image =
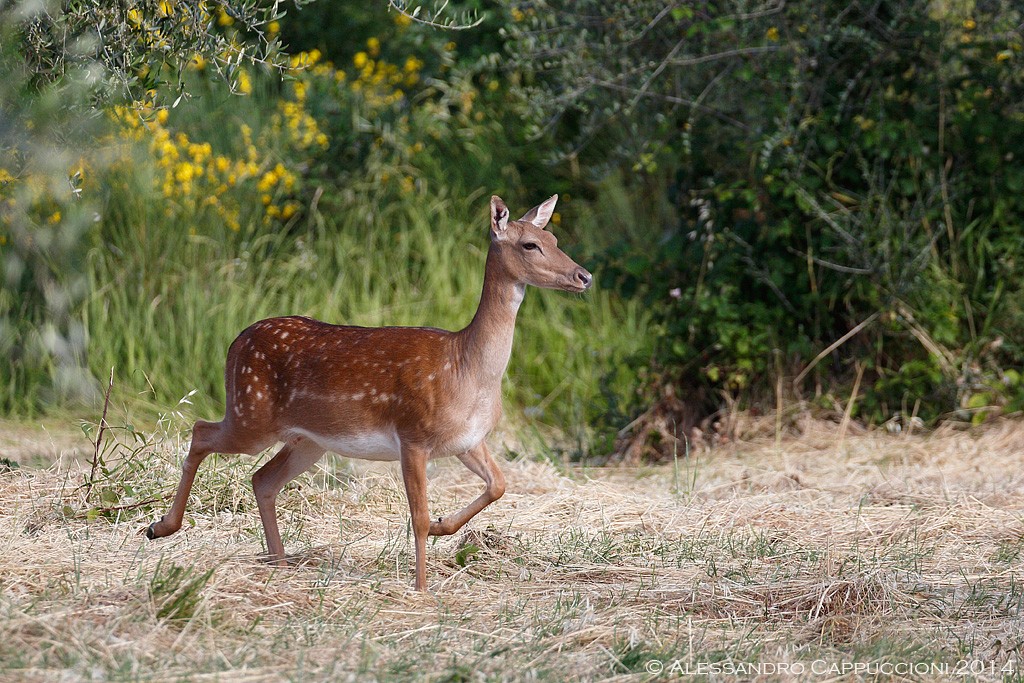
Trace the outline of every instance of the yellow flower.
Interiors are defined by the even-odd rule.
[[[257,191],[264,193],[273,187],[278,182],[278,176],[272,169],[263,175],[257,184]]]
[[[247,71],[243,69],[239,71],[237,82],[237,89],[242,94],[250,94],[252,90],[251,80]]]
[[[515,22],[521,22],[525,18],[525,14],[517,8],[513,8],[511,11],[512,17]]]
[[[271,36],[275,35],[280,32],[280,23],[277,21],[271,21],[267,26],[267,31]]]
[[[971,18],[968,18],[963,21],[963,29],[970,31],[975,29],[977,25],[975,21]]]
[[[133,8],[127,12],[127,17],[128,23],[134,27],[138,27],[142,22],[143,15],[138,8]]]
[[[205,69],[206,63],[205,59],[200,53],[196,53],[191,60],[190,65],[195,69],[201,71]]]
[[[1012,58],[1014,54],[1009,50],[1003,50],[996,55],[996,62],[1003,62]]]
[[[48,221],[51,225],[60,222],[62,216],[59,210],[49,216]]]
[[[218,7],[217,14],[218,12],[218,18],[217,22],[219,26],[229,26],[233,24],[234,20],[222,7]]]
[[[767,39],[774,42],[779,40],[779,36],[780,36],[778,28],[774,27],[770,27],[765,34]]]
[[[423,62],[415,57],[411,56],[406,59],[404,66],[404,71],[407,73],[413,73],[418,71],[423,67]]]
[[[379,39],[375,37],[372,37],[367,40],[367,45],[370,56],[377,57],[380,53],[380,43]]]
[[[561,216],[559,212],[554,212],[551,217],[551,222],[556,225],[560,225],[561,221]]]
[[[160,0],[158,7],[158,16],[163,17],[168,17],[174,14],[174,8],[172,4],[169,0]]]
[[[281,219],[287,220],[291,218],[296,212],[296,206],[293,202],[289,202],[282,208],[281,213]]]
[[[182,184],[190,182],[196,173],[195,167],[190,162],[185,162],[178,164],[175,170],[174,175],[175,180]]]
[[[396,13],[393,19],[394,23],[400,27],[404,27],[408,26],[412,23],[412,19],[406,15],[402,13]]]
[[[361,69],[367,64],[368,58],[367,53],[360,51],[355,54],[353,58],[353,63],[357,69]]]
[[[4,185],[11,182],[15,180],[15,178],[7,169],[0,167],[0,185]]]
[[[445,50],[451,52],[449,51],[454,51],[456,48],[456,43],[451,41],[447,43],[446,43],[444,47]]]

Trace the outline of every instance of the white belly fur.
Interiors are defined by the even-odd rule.
[[[348,457],[365,460],[382,461],[396,461],[400,459],[401,444],[396,431],[392,429],[388,431],[373,431],[360,434],[344,435],[324,435],[300,428],[291,428],[290,433],[308,438],[326,450]]]
[[[288,430],[290,434],[310,439],[326,450],[351,458],[375,461],[399,461],[401,453],[401,441],[394,427],[355,434],[321,434],[299,427],[294,427]],[[461,428],[445,443],[438,445],[430,455],[431,459],[462,454],[481,443],[493,427],[497,416],[494,409],[494,402],[489,394],[482,394],[478,400],[475,408],[460,426]]]

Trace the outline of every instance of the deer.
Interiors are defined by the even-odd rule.
[[[145,531],[149,540],[169,536],[181,528],[188,498],[200,465],[210,453],[258,455],[278,443],[284,444],[251,478],[265,537],[268,561],[280,567],[287,564],[276,513],[276,499],[286,484],[315,465],[327,451],[356,459],[398,462],[408,502],[415,548],[415,590],[426,591],[426,537],[452,535],[505,493],[505,479],[485,442],[502,415],[501,383],[510,359],[516,319],[527,285],[576,293],[587,291],[594,277],[557,247],[557,239],[547,228],[558,198],[556,194],[512,222],[504,200],[494,195],[490,201],[490,238],[480,303],[469,325],[457,332],[427,327],[367,327],[336,325],[300,316],[275,317],[252,323],[229,345],[225,368],[226,408],[221,422],[196,421],[171,508]],[[461,510],[432,522],[428,509],[426,466],[429,460],[453,455],[484,481],[484,491]]]

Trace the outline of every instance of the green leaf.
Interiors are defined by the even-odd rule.
[[[459,549],[455,557],[456,562],[462,567],[465,567],[468,563],[480,550],[478,546],[471,544],[469,544]]]

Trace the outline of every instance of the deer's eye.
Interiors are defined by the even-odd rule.
[[[539,248],[538,244],[531,242],[527,242],[522,245],[523,249],[527,251],[540,249]]]

